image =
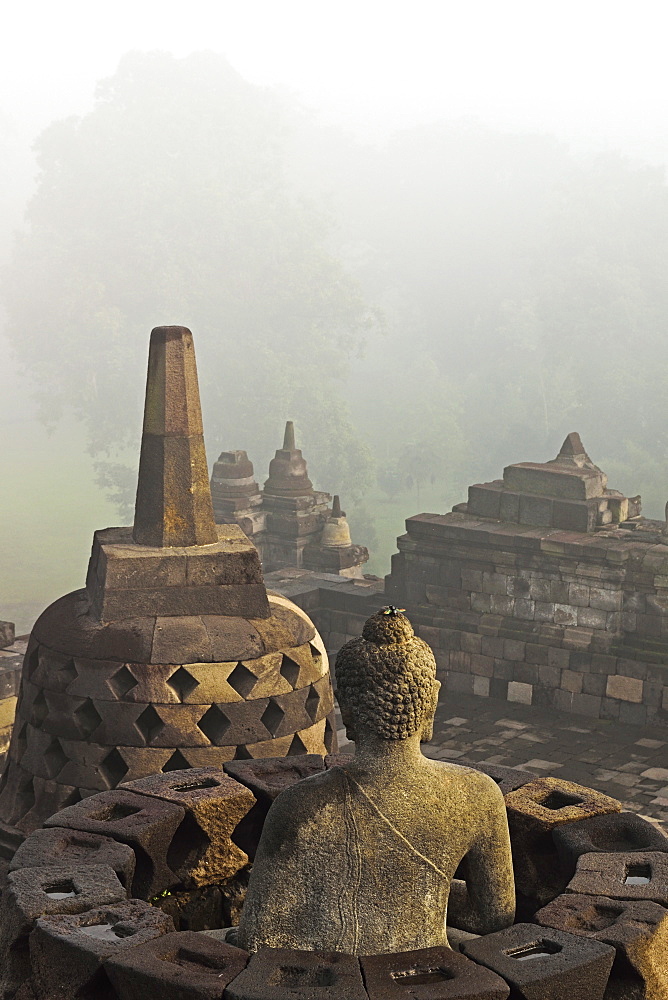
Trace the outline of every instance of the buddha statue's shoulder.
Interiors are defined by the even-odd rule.
[[[428,760],[428,767],[435,781],[447,788],[460,788],[470,795],[475,794],[478,801],[483,800],[505,809],[503,795],[497,783],[490,776],[483,772],[467,766],[459,765],[453,762],[447,762],[435,760]]]
[[[270,807],[264,826],[265,831],[280,829],[288,836],[292,835],[305,821],[310,824],[314,816],[320,816],[335,804],[343,801],[346,793],[346,781],[341,769],[335,768],[304,778],[280,792]]]

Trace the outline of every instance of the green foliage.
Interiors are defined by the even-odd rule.
[[[267,463],[286,417],[308,426],[311,454],[320,454],[323,476],[342,474],[346,482],[364,481],[365,448],[353,444],[342,452],[340,439],[352,436],[340,392],[350,353],[358,350],[374,321],[353,281],[326,244],[332,223],[322,210],[295,193],[283,171],[284,148],[296,113],[272,93],[244,82],[222,57],[203,52],[180,60],[164,53],[132,54],[124,57],[115,76],[99,85],[95,109],[85,117],[57,122],[45,131],[38,142],[40,177],[5,285],[10,335],[18,355],[40,384],[44,416],[56,419],[61,411],[71,407],[86,427],[90,451],[99,459],[101,479],[122,504],[128,502],[128,475],[122,471],[127,449],[137,450],[148,334],[154,325],[174,323],[192,327],[196,340],[204,414],[209,440],[224,448],[245,447],[257,462]]]
[[[100,480],[119,504],[133,502],[134,483],[126,459],[137,454],[148,330],[159,323],[185,323],[195,333],[210,462],[220,449],[246,448],[261,482],[288,420],[292,418],[316,488],[340,493],[357,542],[379,547],[368,568],[384,573],[404,518],[420,510],[444,510],[465,497],[467,484],[498,477],[508,462],[552,458],[567,432],[578,429],[592,458],[609,472],[611,486],[645,494],[645,510],[660,517],[667,488],[662,470],[668,458],[668,428],[663,407],[668,383],[668,284],[668,192],[662,170],[633,166],[617,155],[586,161],[549,136],[498,132],[470,123],[415,128],[393,136],[384,147],[364,145],[302,114],[273,92],[246,84],[220,56],[203,53],[182,60],[157,53],[127,55],[113,78],[101,84],[92,113],[52,125],[39,141],[41,177],[4,286],[10,335],[18,355],[42,387],[44,415],[51,420],[70,407],[84,424]]]

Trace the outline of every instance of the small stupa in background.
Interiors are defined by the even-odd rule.
[[[368,548],[352,543],[349,526],[340,508],[338,497],[334,497],[334,507],[330,510],[331,494],[314,489],[301,450],[296,448],[294,422],[286,421],[283,444],[270,463],[268,478],[261,491],[254,477],[253,466],[245,451],[223,451],[212,468],[211,486],[215,519],[220,524],[237,523],[258,548],[265,573],[293,568],[363,579],[363,565],[369,558]]]
[[[370,558],[367,547],[352,544],[350,529],[345,513],[341,509],[339,495],[334,495],[332,510],[324,524],[319,540],[308,545],[304,548],[303,564],[305,568],[320,572],[332,573],[359,579],[363,578],[362,566]]]
[[[333,751],[336,742],[332,719],[333,697],[326,650],[312,622],[301,609],[282,596],[266,592],[258,551],[237,524],[216,525],[209,486],[192,334],[184,327],[158,327],[151,334],[144,420],[134,526],[95,531],[85,588],[60,598],[41,615],[32,631],[22,669],[21,692],[7,762],[0,787],[0,856],[11,857],[21,840],[52,814],[94,792],[158,772],[223,763],[232,759]]]

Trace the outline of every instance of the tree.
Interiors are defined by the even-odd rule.
[[[356,438],[339,391],[351,351],[358,350],[374,320],[354,282],[327,246],[332,222],[321,208],[298,197],[284,171],[284,147],[298,112],[270,91],[246,83],[221,56],[203,52],[179,59],[165,53],[128,54],[114,77],[99,84],[94,108],[87,116],[56,122],[41,135],[37,147],[41,174],[5,283],[10,336],[18,357],[39,382],[43,414],[52,420],[70,406],[86,425],[90,451],[100,459],[100,475],[123,499],[123,464],[136,459],[148,334],[153,325],[186,324],[195,334],[206,429],[212,449],[243,447],[266,466],[287,417],[308,428],[309,447],[324,471],[343,474],[347,483],[322,482],[323,488],[364,487],[368,456],[359,448],[341,463],[341,439]]]

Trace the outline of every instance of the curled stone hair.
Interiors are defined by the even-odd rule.
[[[384,739],[393,740],[406,739],[420,729],[425,713],[432,705],[436,664],[431,648],[416,635],[407,617],[391,608],[382,610],[367,619],[362,636],[346,643],[337,654],[335,668],[338,699],[350,714],[356,728],[369,729]]]

